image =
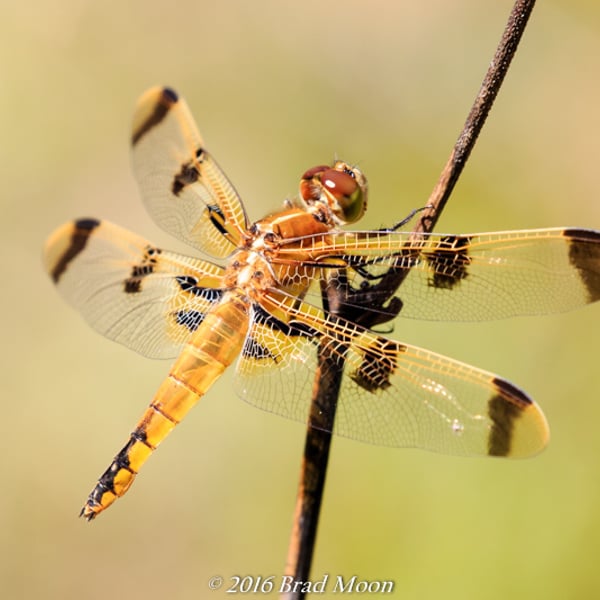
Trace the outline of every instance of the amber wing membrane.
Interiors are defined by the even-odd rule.
[[[156,223],[170,233],[192,246],[214,257],[227,257],[238,244],[248,224],[243,206],[236,191],[212,156],[206,149],[197,127],[186,103],[172,89],[156,87],[149,90],[140,98],[134,114],[132,138],[132,156],[134,172],[146,207]]]
[[[524,315],[548,314],[570,310],[600,299],[600,233],[592,230],[552,228],[546,229],[456,235],[432,234],[415,241],[408,233],[389,232],[339,232],[333,236],[317,235],[302,241],[311,263],[323,265],[329,264],[336,270],[342,265],[350,267],[343,272],[350,288],[339,285],[343,302],[368,311],[389,293],[389,289],[381,290],[376,286],[389,268],[407,272],[397,295],[402,303],[400,316],[430,320],[467,321],[489,320]],[[298,239],[285,241],[277,259],[283,261],[295,253]],[[329,283],[336,286],[335,275]]]
[[[49,237],[44,250],[44,265],[64,298],[80,312],[92,327],[104,335],[146,356],[154,358],[166,358],[175,356],[202,321],[207,311],[221,298],[222,268],[202,260],[165,251],[142,238],[114,224],[94,219],[81,219],[62,226]]]
[[[239,394],[248,402],[258,407],[295,420],[306,422],[315,381],[320,382],[331,375],[317,360],[317,352],[325,351],[334,358],[333,364],[344,372],[338,403],[334,433],[361,441],[386,446],[415,447],[456,455],[526,456],[537,453],[546,445],[549,433],[546,421],[539,407],[523,392],[508,382],[490,373],[426,350],[384,338],[348,321],[325,315],[321,310],[275,291],[265,299],[265,305],[273,312],[284,312],[289,315],[288,323],[275,319],[262,308],[257,309],[237,367],[236,384]]]

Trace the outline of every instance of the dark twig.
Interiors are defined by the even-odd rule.
[[[296,506],[285,574],[293,576],[294,582],[308,582],[326,474],[338,396],[344,366],[328,353],[326,348],[319,348],[319,366],[311,408],[303,458]],[[427,207],[422,213],[411,234],[414,239],[432,231],[463,169],[497,95],[519,43],[536,0],[516,0],[500,43],[462,130],[436,185],[431,193]],[[379,298],[380,307],[369,306],[360,323],[367,328],[375,323],[368,323],[368,315],[380,314],[408,273],[407,269],[391,269],[370,290],[369,298]],[[324,309],[330,313],[351,320],[356,318],[356,307],[361,301],[360,291],[355,293],[346,287],[342,292],[346,299],[341,303],[339,286],[324,286],[323,293]],[[288,600],[304,598],[303,586],[298,584],[295,591],[283,593],[282,597]],[[352,301],[348,303],[348,295],[353,295]]]

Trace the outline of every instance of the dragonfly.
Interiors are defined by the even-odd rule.
[[[110,222],[94,218],[80,218],[58,228],[47,240],[44,251],[45,268],[59,291],[97,332],[150,358],[177,358],[126,442],[95,485],[79,515],[91,521],[129,489],[145,461],[227,368],[235,363],[234,385],[238,395],[254,406],[306,424],[315,387],[332,367],[342,372],[333,433],[369,443],[397,447],[415,447],[453,455],[524,457],[540,452],[549,440],[548,424],[539,406],[520,388],[497,375],[386,336],[363,323],[380,324],[396,316],[430,320],[475,321],[567,311],[600,300],[600,231],[580,228],[555,228],[468,234],[424,234],[416,238],[396,225],[387,229],[350,231],[343,228],[364,216],[369,188],[361,169],[340,160],[308,169],[301,178],[299,197],[285,202],[281,210],[255,222],[250,221],[238,194],[205,145],[186,103],[170,88],[156,86],[142,95],[135,110],[131,138],[133,168],[145,206],[157,224],[211,260],[170,252]],[[384,302],[378,284],[391,269],[404,275],[398,293]],[[333,311],[323,303],[323,289],[333,290],[343,311]],[[330,359],[325,365],[318,357],[325,350]],[[349,320],[337,314],[357,315]]]

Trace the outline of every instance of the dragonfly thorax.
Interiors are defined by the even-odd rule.
[[[292,294],[302,295],[314,277],[315,266],[303,263],[312,263],[314,236],[328,233],[335,229],[334,225],[323,222],[313,211],[298,207],[292,207],[255,222],[248,230],[248,235],[241,246],[233,255],[228,265],[224,281],[229,289],[238,288],[248,297],[257,300],[264,291],[276,288]],[[285,259],[280,254],[281,248],[285,248]]]
[[[244,295],[252,299],[256,299],[257,295],[261,294],[267,289],[276,285],[277,281],[269,262],[262,253],[254,250],[241,249],[234,253],[226,269],[224,280],[225,286],[230,289],[236,288],[242,291]]]

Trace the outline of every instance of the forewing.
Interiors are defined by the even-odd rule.
[[[382,277],[389,269],[395,269],[403,280],[397,294],[402,303],[400,316],[433,320],[478,321],[523,315],[546,314],[570,310],[600,299],[600,232],[590,229],[547,229],[459,235],[430,234],[419,240],[412,239],[409,234],[393,232],[343,232],[327,236],[313,235],[310,244],[304,239],[303,246],[313,262],[333,266],[330,284],[338,287],[342,302],[361,311],[379,311],[390,290],[379,285]],[[280,250],[279,257],[282,261],[294,253],[298,240],[290,240]],[[337,278],[340,265],[350,267],[341,272],[344,279]]]
[[[318,385],[331,384],[336,371],[341,368],[343,372],[334,429],[334,433],[361,441],[386,446],[415,447],[456,455],[528,456],[541,450],[548,441],[547,423],[539,407],[523,392],[508,382],[492,374],[428,351],[384,338],[346,321],[325,316],[316,308],[305,304],[292,306],[292,300],[272,297],[271,308],[287,309],[289,321],[285,323],[269,315],[262,309],[256,314],[237,368],[238,391],[245,400],[258,407],[298,421],[307,422],[312,394]],[[317,352],[328,357],[329,362],[317,360]]]
[[[165,358],[176,356],[179,350],[203,319],[205,312],[222,297],[220,288],[223,269],[208,262],[162,250],[138,236],[109,222],[92,219],[82,219],[63,225],[50,236],[44,250],[45,267],[65,299],[78,310],[92,327],[104,335],[148,357]]]
[[[210,153],[204,148],[204,144],[187,104],[170,89],[157,87],[147,91],[139,100],[134,115],[132,139],[132,155],[134,172],[139,185],[144,203],[156,223],[170,233],[194,247],[215,257],[226,257],[235,249],[247,227],[247,221],[243,206],[237,193]]]

